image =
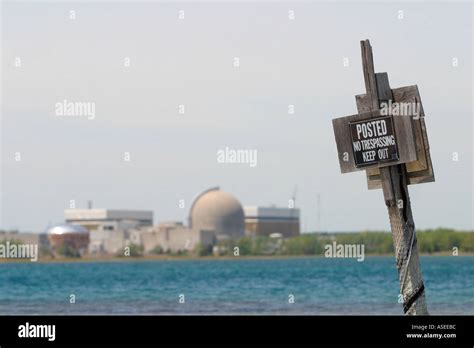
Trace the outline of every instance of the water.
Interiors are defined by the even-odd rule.
[[[399,286],[394,257],[366,257],[365,262],[358,262],[354,259],[298,258],[283,259],[189,260],[118,262],[34,263],[0,263],[0,314],[316,314],[402,314],[401,304],[397,303]],[[474,257],[460,257],[422,257],[422,268],[426,286],[428,307],[431,314],[474,314]],[[177,302],[181,293],[186,297],[184,305]],[[289,293],[294,295],[295,304],[288,303]],[[76,298],[75,305],[68,302],[72,293]]]

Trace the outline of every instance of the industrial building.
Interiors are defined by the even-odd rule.
[[[130,244],[129,237],[129,230],[136,229],[153,225],[153,211],[129,210],[95,209],[69,209],[64,211],[66,223],[71,224],[80,225],[89,231],[89,239],[90,241],[88,251],[92,254],[115,254],[124,252],[124,247]]]
[[[243,209],[239,201],[232,195],[219,189],[219,187],[213,187],[199,194],[194,200],[191,206],[188,219],[189,225],[185,226],[182,222],[164,222],[155,227],[142,228],[138,230],[134,230],[130,232],[130,238],[134,243],[143,245],[145,252],[149,252],[158,247],[165,251],[177,252],[178,251],[192,251],[199,245],[205,247],[215,245],[219,240],[233,239],[237,239],[244,236],[244,214]]]
[[[145,226],[153,226],[153,211],[131,210],[94,209],[68,209],[64,211],[66,223],[71,224],[77,224],[85,227],[88,231],[97,230],[111,231],[118,230],[123,230]]]
[[[245,231],[246,235],[255,236],[263,236],[280,235],[285,238],[296,236],[300,234],[300,211],[296,208],[262,207],[253,206],[247,206],[244,208],[245,214]]]
[[[72,252],[82,255],[86,253],[88,249],[89,243],[89,231],[85,228],[79,225],[67,224],[62,224],[50,228],[47,233],[48,235],[49,243],[53,251],[57,251],[59,248],[64,246],[69,247]]]
[[[156,226],[153,225],[153,212],[144,210],[90,209],[68,209],[64,211],[66,223],[51,227],[44,234],[6,232],[0,232],[0,240],[19,240],[27,244],[39,244],[46,254],[65,246],[81,255],[87,253],[92,254],[115,255],[124,253],[126,247],[133,244],[141,246],[144,253],[194,251],[199,246],[205,248],[214,246],[221,241],[238,239],[247,236],[293,237],[300,234],[300,210],[287,208],[248,206],[243,208],[240,202],[231,194],[222,190],[218,187],[212,187],[197,195],[190,207],[187,226],[178,221],[162,222]]]
[[[65,219],[67,224],[80,225],[89,231],[89,254],[115,254],[123,252],[124,247],[134,244],[142,246],[145,253],[158,249],[168,252],[189,251],[193,250],[199,245],[206,247],[214,245],[220,240],[237,239],[245,235],[245,225],[243,208],[239,201],[231,194],[221,190],[217,186],[200,193],[194,200],[189,211],[188,226],[184,226],[182,222],[163,222],[157,226],[153,226],[153,211],[145,211],[116,210],[100,209],[71,209],[65,210]]]
[[[178,222],[174,222],[172,223],[162,223],[155,227],[144,228],[140,230],[131,232],[131,236],[136,235],[138,238],[135,238],[135,243],[142,245],[145,253],[148,253],[159,248],[164,252],[193,251],[199,244],[205,247],[213,245],[215,241],[215,237],[214,232],[202,230],[194,230],[189,228]],[[139,238],[140,242],[136,243]]]
[[[128,231],[126,230],[116,229],[118,230],[90,230],[90,241],[88,250],[90,254],[120,254],[124,252],[124,247],[129,244],[127,241]]]
[[[92,254],[115,255],[124,253],[126,247],[133,244],[141,246],[144,253],[194,251],[199,246],[210,249],[221,241],[238,239],[244,236],[292,237],[300,234],[300,209],[251,206],[243,207],[236,197],[218,187],[212,187],[197,195],[190,207],[187,226],[178,221],[162,222],[154,227],[152,211],[100,209],[68,209],[64,211],[66,223],[54,226],[48,229],[46,234],[20,233],[11,232],[5,233],[0,232],[0,240],[20,240],[27,244],[39,244],[46,253],[57,250],[63,245],[80,255],[87,253]]]
[[[34,244],[38,245],[40,249],[45,249],[49,248],[49,242],[47,233],[29,233],[23,232],[21,233],[17,231],[0,231],[0,242],[7,241],[18,241],[24,244],[30,244],[30,245]]]
[[[218,187],[212,187],[197,195],[190,207],[187,226],[178,221],[163,222],[153,227],[153,211],[116,210],[102,209],[73,209],[65,210],[65,219],[67,224],[80,225],[88,231],[89,244],[88,251],[92,254],[115,254],[122,253],[125,247],[133,244],[142,246],[145,253],[160,251],[167,252],[192,251],[199,245],[203,247],[212,246],[223,240],[238,239],[246,235],[255,236],[273,236],[290,237],[300,234],[299,209],[294,209],[271,207],[248,207],[244,209],[239,201],[231,194],[222,190]]]

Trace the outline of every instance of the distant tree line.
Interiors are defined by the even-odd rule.
[[[236,240],[223,241],[214,246],[204,246],[199,244],[193,251],[181,251],[173,252],[164,250],[159,244],[149,253],[157,255],[163,254],[173,256],[209,256],[213,255],[226,256],[234,256],[238,246],[238,254],[242,256],[302,256],[306,255],[323,256],[325,251],[325,246],[334,242],[338,244],[363,244],[366,254],[376,255],[389,254],[393,253],[392,233],[379,231],[365,231],[350,233],[308,233],[287,239],[263,237],[264,236],[254,237],[246,236]],[[461,255],[465,253],[474,253],[474,231],[460,231],[444,228],[417,230],[417,247],[420,253],[426,254],[439,253],[451,253],[455,250]],[[68,245],[61,245],[55,250],[58,255],[71,258],[80,257],[79,253]],[[138,257],[144,256],[143,245],[130,244],[127,256]],[[10,239],[10,244],[22,244],[21,240]],[[49,255],[52,251],[46,250],[41,250],[40,255]],[[124,256],[124,252],[120,252],[115,256]],[[6,240],[0,240],[0,244],[6,244]]]
[[[237,246],[239,255],[309,255],[324,255],[325,245],[335,242],[339,244],[364,244],[365,254],[389,254],[394,252],[391,232],[383,232],[363,231],[365,232],[347,233],[309,233],[286,239],[278,239],[266,237],[244,237],[236,241],[225,241],[217,244],[217,253],[222,256],[233,256]],[[459,231],[443,228],[423,230],[417,230],[417,245],[419,252],[427,254],[445,252],[452,253],[454,249],[461,253],[474,253],[474,231]],[[214,251],[210,248],[205,248],[198,246],[196,252],[199,256],[211,255]]]

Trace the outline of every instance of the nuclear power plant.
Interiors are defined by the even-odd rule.
[[[198,195],[192,204],[189,215],[189,228],[196,230],[212,231],[216,240],[229,239],[237,239],[245,235],[245,220],[243,207],[237,199],[229,193],[220,190],[218,186],[207,190]]]
[[[261,236],[276,238],[289,238],[300,234],[300,210],[295,208],[248,206],[244,207],[235,196],[216,187],[212,187],[197,195],[190,206],[186,224],[181,221],[162,221],[155,225],[153,219],[153,211],[143,210],[96,209],[91,206],[87,209],[68,209],[64,211],[65,222],[48,228],[42,245],[50,248],[53,252],[65,247],[79,255],[104,255],[121,254],[127,246],[138,245],[145,254],[158,251],[167,252],[194,251],[198,246],[209,249],[222,242],[236,240],[246,236],[253,238]],[[22,233],[17,233],[14,238],[21,240]],[[29,234],[24,236],[31,239]]]

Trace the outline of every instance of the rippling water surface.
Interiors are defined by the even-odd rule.
[[[277,259],[135,261],[131,262],[21,263],[0,263],[0,314],[316,314],[402,314],[401,304],[397,303],[399,287],[394,257],[367,257],[363,263],[352,259],[301,258]],[[448,257],[422,257],[422,266],[427,292],[428,307],[431,314],[474,314],[474,257]],[[69,303],[70,294],[75,294],[76,304]],[[185,304],[179,304],[179,294],[184,294]],[[295,304],[288,303],[289,294],[294,295]]]

